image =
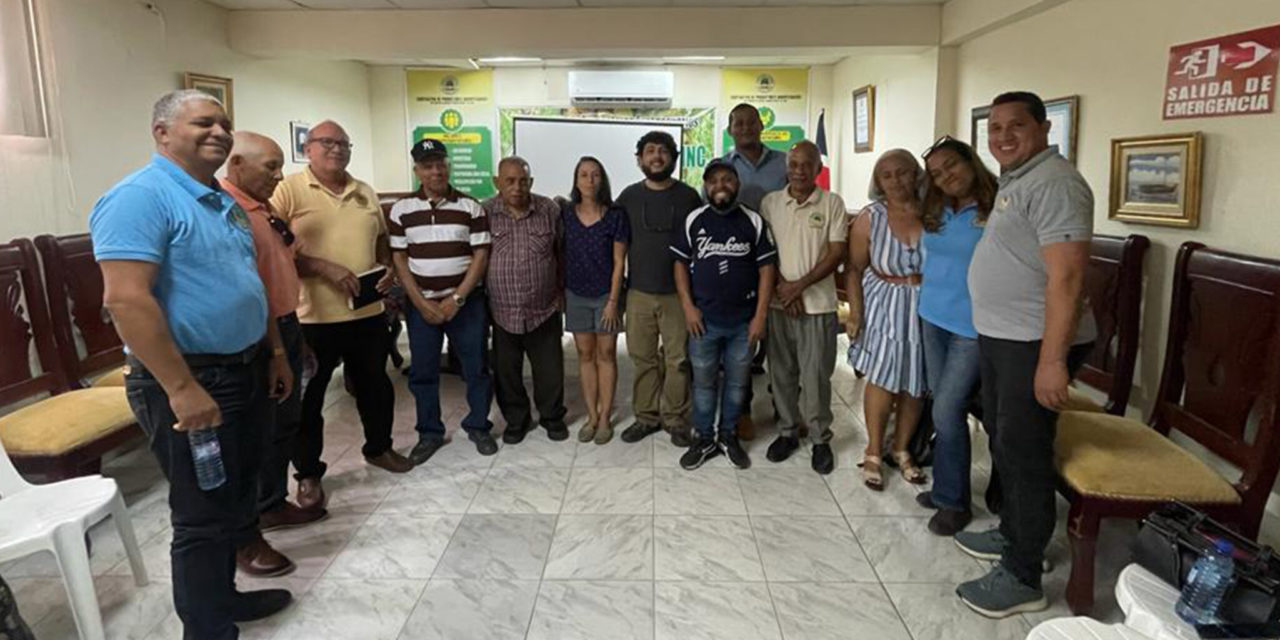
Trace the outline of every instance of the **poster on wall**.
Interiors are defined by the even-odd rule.
[[[808,68],[753,67],[727,67],[722,70],[720,120],[717,126],[721,128],[720,155],[734,146],[727,129],[727,114],[737,104],[747,102],[759,109],[764,127],[761,138],[763,143],[770,148],[785,151],[804,138],[808,114]]]
[[[1162,115],[1165,120],[1271,113],[1274,109],[1276,75],[1280,56],[1280,24],[1245,32],[1174,46],[1170,50]]]
[[[493,134],[496,111],[493,100],[493,79],[491,69],[473,71],[412,69],[407,72],[407,94],[411,144],[427,137],[438,139],[446,145],[450,157],[451,181],[455,188],[477,199],[488,198],[496,193],[492,178],[494,174]]]

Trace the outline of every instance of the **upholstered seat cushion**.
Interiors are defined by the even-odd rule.
[[[1179,500],[1192,503],[1240,503],[1240,497],[1232,485],[1198,458],[1143,423],[1103,413],[1072,411],[1062,413],[1058,419],[1055,459],[1058,472],[1070,487],[1083,495],[1125,500]]]
[[[1083,411],[1101,413],[1105,412],[1104,407],[1074,386],[1069,386],[1068,391],[1069,397],[1062,411]]]
[[[131,428],[136,422],[123,389],[118,387],[106,387],[71,391],[53,396],[4,416],[0,416],[0,440],[9,454],[15,456],[60,455],[122,429]]]
[[[124,387],[124,365],[111,370],[97,377],[91,382],[91,386],[96,388],[109,387]]]

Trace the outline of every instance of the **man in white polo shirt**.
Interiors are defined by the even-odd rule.
[[[774,463],[784,461],[799,445],[799,424],[808,424],[812,446],[812,466],[819,474],[829,474],[835,465],[830,442],[833,417],[831,406],[831,378],[834,371],[838,330],[836,289],[832,274],[845,257],[847,229],[845,204],[839,195],[821,190],[815,182],[822,165],[819,149],[810,141],[800,141],[787,153],[787,188],[770,193],[762,200],[761,213],[773,229],[779,253],[778,283],[769,313],[767,345],[770,379],[778,414],[779,437],[768,447],[767,458]]]
[[[409,386],[416,399],[418,442],[408,457],[415,465],[425,463],[445,442],[445,427],[441,419],[439,388],[441,347],[445,335],[460,360],[469,410],[461,425],[482,455],[496,454],[497,446],[490,433],[492,426],[488,419],[492,384],[484,358],[487,318],[485,297],[479,288],[486,269],[491,241],[488,219],[480,203],[451,187],[446,145],[436,139],[423,139],[413,146],[414,172],[421,184],[418,192],[395,203],[390,212],[390,242],[393,260],[410,304],[405,308],[412,359]]]

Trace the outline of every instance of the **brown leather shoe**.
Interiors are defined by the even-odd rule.
[[[328,517],[328,511],[322,507],[315,507],[311,509],[302,509],[287,501],[279,508],[260,514],[259,521],[259,531],[264,532],[292,528],[319,521]]]
[[[296,500],[298,507],[304,510],[323,509],[327,502],[327,497],[323,489],[320,478],[306,478],[299,480],[298,485]]]
[[[389,449],[385,452],[375,457],[366,457],[367,463],[378,467],[393,473],[405,473],[414,469],[414,464],[407,458],[397,453],[393,449]]]
[[[296,565],[288,558],[271,547],[269,543],[259,533],[257,538],[252,542],[238,549],[236,555],[237,565],[240,571],[248,575],[258,577],[277,577],[289,574],[296,569]]]
[[[736,431],[739,440],[746,441],[753,440],[755,436],[754,424],[750,416],[744,414],[738,418]]]

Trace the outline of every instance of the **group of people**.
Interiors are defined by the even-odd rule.
[[[605,444],[613,437],[617,333],[624,331],[634,367],[634,422],[619,435],[628,444],[664,430],[690,470],[721,454],[741,469],[752,464],[741,440],[754,438],[750,376],[757,351],[765,355],[779,433],[766,458],[780,463],[809,439],[815,472],[833,471],[831,387],[840,328],[835,277],[842,263],[848,299],[849,363],[866,378],[865,417],[869,439],[860,469],[866,487],[883,490],[882,452],[890,415],[897,415],[890,453],[906,482],[927,482],[906,447],[930,393],[936,436],[934,484],[918,501],[937,511],[928,526],[974,556],[1000,561],[990,574],[957,589],[966,605],[998,617],[1045,606],[1039,571],[1054,522],[1052,449],[1054,424],[1068,381],[1094,335],[1082,308],[1081,283],[1091,230],[1092,202],[1088,184],[1048,143],[1044,104],[1032,93],[1004,93],[993,102],[989,147],[1002,166],[998,181],[965,143],[945,136],[921,155],[891,150],[875,163],[868,207],[850,217],[840,196],[816,185],[823,161],[815,144],[801,141],[784,154],[761,144],[761,115],[745,103],[728,114],[735,149],[705,166],[703,194],[674,178],[679,149],[670,135],[651,131],[637,142],[635,159],[645,178],[613,197],[604,165],[586,156],[575,166],[568,200],[535,195],[529,164],[517,157],[503,158],[494,181],[499,195],[480,203],[451,186],[447,147],[437,139],[421,139],[410,150],[420,188],[382,213],[376,191],[347,172],[352,144],[344,129],[330,120],[311,128],[306,141],[307,169],[284,178],[282,150],[266,135],[233,131],[221,103],[204,93],[178,90],[159,99],[151,119],[157,154],[100,199],[89,218],[95,253],[104,275],[104,301],[128,350],[126,395],[170,484],[174,602],[189,638],[235,638],[235,622],[262,618],[288,605],[288,590],[236,592],[234,575],[283,576],[294,564],[264,541],[262,531],[304,525],[325,518],[322,406],[334,369],[343,363],[366,438],[361,452],[369,464],[399,474],[425,463],[447,442],[439,395],[442,346],[446,337],[459,362],[468,408],[460,426],[482,456],[498,452],[488,408],[496,395],[506,445],[519,444],[538,422],[552,441],[568,439],[561,335],[573,333],[586,412],[577,440]],[[418,441],[405,457],[392,447],[394,388],[386,372],[387,328],[381,301],[356,306],[371,272],[382,292],[398,281],[404,287]],[[979,381],[995,467],[1005,486],[1000,529],[982,533],[963,532],[970,519],[968,401]],[[227,481],[208,491],[199,486],[188,435],[215,428]],[[533,370],[533,402],[523,384],[526,357]],[[299,486],[292,502],[286,486],[291,463]]]

